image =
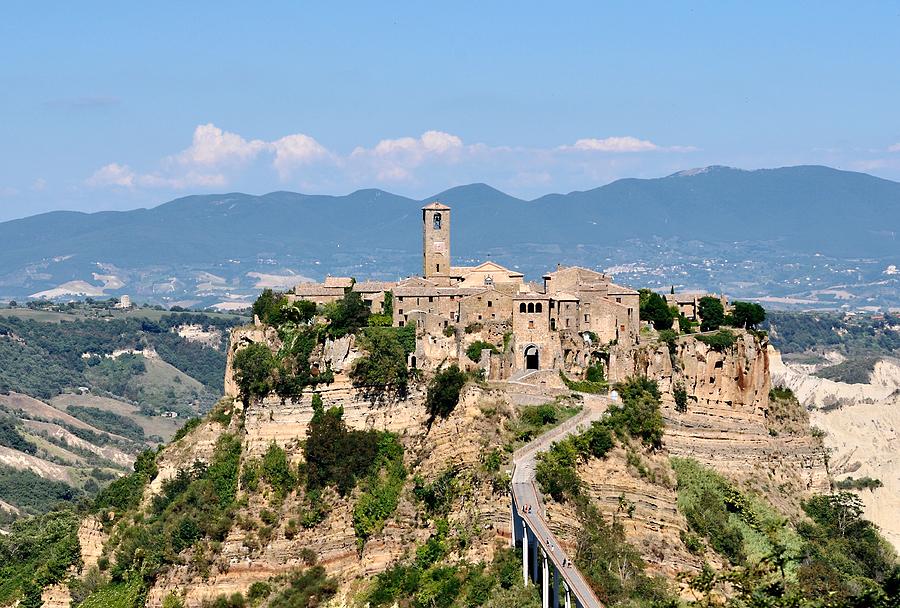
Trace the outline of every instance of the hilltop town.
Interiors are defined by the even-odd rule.
[[[601,362],[607,370],[618,356],[640,343],[640,292],[613,282],[612,277],[589,268],[559,266],[543,275],[541,283],[527,281],[523,274],[490,261],[474,266],[454,266],[451,254],[451,207],[436,201],[422,207],[423,275],[396,282],[356,281],[349,277],[328,277],[321,283],[300,283],[287,293],[290,302],[309,301],[321,306],[341,300],[348,291],[359,294],[374,315],[387,315],[393,327],[415,326],[417,339],[415,350],[409,356],[409,367],[434,370],[450,361],[462,361],[467,346],[477,339],[490,347],[476,351],[483,357],[471,363],[481,364],[490,380],[503,380],[536,370],[573,370],[580,373],[592,363]],[[699,301],[708,294],[673,294],[666,295],[666,302],[691,322],[700,322]]]

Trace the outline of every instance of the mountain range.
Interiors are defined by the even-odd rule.
[[[310,195],[280,191],[258,196],[239,193],[186,196],[147,210],[89,213],[61,211],[0,223],[0,298],[130,295],[138,300],[164,304],[237,305],[265,286],[287,286],[304,278],[319,279],[328,274],[347,274],[361,278],[397,279],[420,271],[420,205],[437,199],[452,207],[452,251],[456,264],[491,258],[536,278],[559,262],[612,270],[621,281],[639,286],[726,290],[733,295],[801,306],[891,307],[899,304],[896,267],[900,262],[900,183],[822,166],[801,166],[749,171],[715,166],[653,179],[622,179],[595,189],[521,200],[481,183],[459,186],[419,201],[372,188],[342,196]]]

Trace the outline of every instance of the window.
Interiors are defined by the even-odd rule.
[[[402,315],[403,313],[403,309],[399,309],[398,314]]]
[[[520,303],[519,312],[521,313],[525,313],[526,311],[526,304],[524,303]]]
[[[404,297],[400,296],[396,299],[398,299],[398,302],[402,302]]]
[[[401,320],[398,323],[399,328],[404,326],[404,322],[405,321]]]
[[[527,308],[527,312],[529,313],[533,313],[534,311],[534,303],[528,303]]]
[[[589,323],[590,321],[590,315],[585,313],[584,318],[585,323]]]
[[[492,307],[492,301],[488,300],[487,305],[488,307]]]
[[[533,320],[529,320],[529,329],[534,329],[534,322]]]
[[[433,229],[436,230],[440,230],[442,226],[442,217],[441,213],[435,213],[433,217]]]
[[[622,301],[621,297],[616,297],[615,300],[617,303],[621,303]]]
[[[482,316],[480,313],[477,317],[477,320],[481,321],[482,320]]]
[[[551,300],[549,304],[550,311],[551,310],[553,310],[555,306],[555,302]]]
[[[434,300],[433,296],[429,296],[429,300],[428,300],[430,303],[434,301]]]
[[[436,265],[436,272],[439,273],[440,273],[440,265],[438,262]]]
[[[567,328],[570,327],[570,318],[566,318],[565,321],[565,325]]]
[[[542,312],[542,305],[541,303],[537,303],[535,306],[535,312],[540,313]]]

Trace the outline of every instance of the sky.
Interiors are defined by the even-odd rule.
[[[712,163],[749,169],[801,164],[823,164],[900,181],[900,9],[897,2],[470,2],[438,3],[424,2],[46,2],[6,1],[0,11],[0,221],[58,209],[93,211],[149,207],[189,194],[238,191],[259,194],[277,190],[345,194],[361,188],[378,188],[421,199],[462,183],[483,182],[522,198],[597,187],[623,177],[653,178]]]

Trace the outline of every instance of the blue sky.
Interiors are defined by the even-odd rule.
[[[817,163],[900,179],[900,4],[889,2],[530,3],[524,2],[434,3],[34,2],[4,2],[0,13],[0,220],[56,209],[102,210],[150,206],[191,193],[233,191],[260,193],[276,190],[341,193],[372,186],[420,198],[459,184],[482,181],[521,197],[596,187],[620,177],[653,177],[712,163],[751,168]]]

